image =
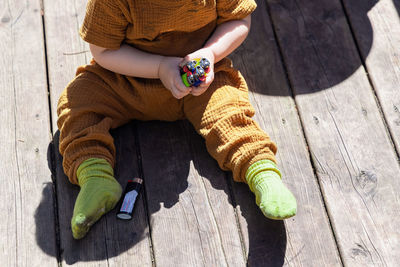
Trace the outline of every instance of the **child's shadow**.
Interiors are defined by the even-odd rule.
[[[236,67],[247,73],[245,77],[252,92],[257,80],[266,80],[261,84],[269,89],[256,92],[267,95],[288,96],[314,93],[331,88],[343,82],[355,73],[363,64],[359,52],[364,59],[369,55],[373,42],[373,30],[367,14],[378,1],[374,0],[365,0],[347,1],[346,12],[343,11],[340,1],[328,1],[323,4],[310,1],[304,1],[300,4],[293,0],[287,1],[257,1],[258,7],[252,15],[252,23],[250,33],[244,44],[237,49],[232,57]],[[287,90],[285,71],[291,83],[293,93]],[[399,0],[392,0],[399,14],[400,7]],[[257,59],[253,64],[250,59]],[[270,16],[272,18],[273,28],[271,25]],[[352,19],[348,20],[348,12]],[[268,2],[268,9],[265,3]],[[357,33],[353,33],[354,28]]]
[[[208,153],[203,139],[194,130],[190,123],[186,122],[182,122],[182,126],[187,136],[187,142],[190,146],[191,154],[190,158],[193,163],[194,168],[203,179],[209,180],[204,182],[206,186],[208,182],[212,188],[208,188],[210,195],[218,191],[223,191],[228,197],[229,204],[235,208],[238,216],[243,245],[246,252],[247,264],[250,266],[282,266],[284,263],[287,239],[285,225],[283,221],[272,220],[265,218],[261,211],[255,203],[255,196],[249,189],[248,184],[235,182],[234,183],[231,172],[223,172],[219,167],[216,161],[211,158]],[[218,214],[218,209],[214,208],[214,214]],[[224,174],[224,179],[222,179],[222,174]],[[221,225],[218,227],[225,227]]]
[[[74,204],[79,191],[79,187],[70,183],[62,168],[62,157],[59,153],[58,148],[60,131],[57,131],[53,138],[53,142],[49,144],[47,156],[48,156],[48,164],[52,174],[53,182],[46,185],[43,191],[42,200],[35,213],[36,233],[36,240],[41,249],[46,253],[55,257],[60,261],[64,261],[68,264],[73,264],[79,261],[92,261],[108,259],[119,255],[146,239],[148,234],[147,223],[147,216],[145,211],[143,205],[136,205],[134,220],[127,222],[116,219],[115,209],[102,218],[99,223],[95,224],[84,239],[80,240],[73,239],[70,225]],[[111,132],[115,139],[116,146],[118,147],[114,173],[116,177],[120,182],[122,186],[125,186],[128,179],[139,176],[137,169],[136,155],[136,151],[132,141],[125,141],[135,137],[129,136],[131,127],[129,124]],[[53,241],[54,233],[48,233],[49,229],[54,229],[42,223],[41,216],[45,215],[47,211],[45,209],[50,206],[49,203],[54,203],[56,236],[56,249],[53,248]],[[143,203],[144,194],[141,194],[136,203]],[[129,138],[124,141],[129,145],[118,144],[124,142],[123,138]]]
[[[53,184],[49,184],[44,188],[42,200],[35,213],[36,231],[37,242],[44,252],[70,264],[80,261],[92,261],[110,259],[120,255],[129,250],[136,255],[131,257],[151,257],[140,250],[148,246],[149,239],[148,216],[150,217],[159,211],[161,206],[168,209],[179,203],[180,194],[188,190],[188,178],[191,162],[200,176],[209,180],[213,190],[223,191],[228,196],[229,204],[236,208],[246,222],[241,227],[246,227],[248,234],[248,245],[245,245],[252,266],[260,266],[268,263],[274,266],[283,266],[286,246],[286,232],[283,222],[265,219],[254,202],[254,196],[249,190],[246,185],[232,182],[230,174],[222,172],[215,161],[211,158],[206,150],[203,140],[186,120],[173,123],[159,122],[139,122],[139,132],[140,146],[146,150],[141,152],[140,159],[136,154],[136,148],[139,142],[133,142],[137,123],[131,123],[112,131],[117,148],[117,163],[114,174],[124,187],[127,180],[135,176],[145,176],[146,195],[143,190],[137,203],[141,203],[147,197],[147,213],[142,205],[136,205],[133,220],[128,222],[117,220],[115,216],[115,210],[111,212],[94,225],[86,237],[78,241],[72,238],[70,223],[74,204],[79,188],[69,183],[67,178],[62,171],[61,160],[57,145],[52,149],[49,145],[48,162],[57,160],[57,166],[50,164],[55,179],[58,208],[58,219],[56,228],[59,229],[57,245],[62,250],[53,248],[52,233],[45,234],[48,230],[53,228],[41,223],[40,217],[47,212],[46,207],[54,200]],[[59,131],[54,137],[54,143],[58,143]],[[144,175],[138,163],[142,162],[144,170]],[[233,216],[232,223],[237,225]]]
[[[134,221],[126,222],[115,220],[115,210],[104,217],[100,223],[95,224],[85,239],[76,242],[72,237],[69,225],[75,199],[79,191],[78,187],[71,185],[63,173],[61,165],[49,164],[55,179],[56,189],[50,183],[44,188],[42,200],[35,213],[37,243],[47,254],[65,260],[68,265],[78,261],[91,261],[109,259],[120,255],[134,247],[140,247],[149,240],[148,217],[160,210],[160,204],[169,209],[178,203],[180,194],[189,189],[187,180],[192,162],[199,175],[207,179],[214,189],[223,191],[229,198],[230,204],[238,210],[246,221],[248,234],[248,251],[249,263],[253,266],[281,266],[284,262],[286,247],[286,230],[283,222],[265,219],[254,203],[254,197],[245,184],[231,183],[231,177],[223,181],[214,177],[218,167],[208,154],[199,136],[188,126],[187,122],[165,123],[142,123],[143,128],[159,127],[168,129],[168,134],[189,135],[193,142],[182,142],[189,145],[190,157],[180,157],[173,167],[168,167],[172,161],[164,154],[173,155],[174,149],[152,158],[142,159],[147,186],[150,192],[146,199],[152,198],[147,208],[148,215],[142,205],[137,205]],[[290,79],[295,85],[295,95],[317,92],[341,83],[353,74],[361,65],[358,54],[349,48],[349,39],[344,37],[342,28],[336,22],[343,19],[341,12],[328,12],[305,14],[296,13],[296,8],[291,7],[291,1],[269,2],[281,48],[288,50],[283,53]],[[265,14],[266,7],[264,1],[257,1],[259,6],[253,17],[252,30],[246,42],[233,56],[238,67],[242,70],[251,90],[264,95],[291,95],[290,91],[281,89],[282,75],[281,61],[270,25],[269,18]],[[117,145],[133,131],[125,129],[134,127],[130,124],[116,131],[116,145],[121,148],[117,156],[116,176],[123,185],[125,180],[142,174],[139,169],[131,166],[137,166],[136,147]],[[376,4],[377,0],[368,0],[357,10],[361,36],[358,40],[360,51],[365,58],[371,49],[373,38],[372,27],[367,15],[368,11]],[[57,241],[58,247],[62,246],[62,251],[54,249],[54,241],[46,239],[46,234],[52,227],[42,224],[41,216],[46,216],[48,203],[57,203],[56,228],[61,230],[56,234],[62,239]],[[153,146],[155,154],[160,151],[159,145],[170,142],[167,135],[147,144]],[[58,150],[49,144],[49,163],[55,158],[62,162]],[[299,54],[317,56],[314,52],[307,52],[308,49],[317,49],[319,58],[298,57]],[[153,177],[152,173],[157,173],[157,169],[163,169],[167,175],[161,177]],[[256,58],[259,65],[241,63],[242,57],[244,63],[247,59]],[[138,204],[145,199],[146,195],[142,193],[138,200]],[[399,1],[393,1],[396,8],[400,14]],[[57,193],[57,201],[53,201],[55,189]],[[58,144],[58,132],[53,140]],[[256,86],[258,79],[266,80]],[[49,232],[48,239],[53,238],[53,234]],[[146,138],[146,132],[138,136]],[[307,81],[306,85],[296,82]],[[178,126],[181,130],[172,130]]]
[[[230,220],[231,224],[236,225],[234,214],[225,213],[223,209],[235,208],[240,213],[239,220],[242,220],[240,230],[244,236],[245,249],[248,253],[248,263],[254,266],[283,266],[286,247],[286,230],[283,222],[270,220],[265,218],[255,203],[255,197],[246,184],[233,182],[231,173],[222,171],[215,160],[208,154],[203,138],[197,134],[192,126],[187,120],[173,123],[159,122],[140,122],[139,140],[146,152],[142,150],[144,171],[146,182],[149,187],[149,213],[154,214],[159,211],[161,202],[165,208],[169,208],[186,198],[196,199],[195,204],[207,207],[207,203],[199,203],[197,197],[202,190],[203,184],[208,196],[203,201],[208,201],[211,207],[213,216],[216,220],[218,231],[221,235],[229,230],[221,228],[231,226],[220,222]],[[165,177],[158,177],[162,172],[150,167],[157,161],[157,169],[166,170]],[[233,251],[232,247],[224,247],[224,252]],[[149,153],[151,147],[157,147],[156,151]],[[233,227],[229,228],[237,234],[237,228]],[[199,224],[205,223],[212,224],[212,222],[204,221]],[[227,195],[228,203],[224,200]],[[221,218],[226,215],[231,217]],[[145,160],[146,154],[149,159]],[[200,210],[200,206],[195,208]]]

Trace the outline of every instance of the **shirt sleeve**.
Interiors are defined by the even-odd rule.
[[[125,33],[129,22],[124,14],[123,7],[119,1],[113,0],[89,0],[87,5],[85,17],[79,32],[82,39],[89,43],[102,47],[110,49],[118,49],[125,38]]]
[[[230,20],[237,20],[242,19],[249,15],[250,14],[256,9],[257,5],[254,0],[217,0],[217,12],[218,16],[217,20],[217,24],[220,24]]]

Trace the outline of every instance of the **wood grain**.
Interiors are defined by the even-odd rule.
[[[0,114],[1,118],[0,137],[1,152],[0,157],[0,176],[2,180],[2,185],[0,190],[1,232],[0,245],[2,266],[57,266],[57,259],[51,256],[56,254],[56,239],[54,225],[54,197],[51,184],[51,173],[47,165],[47,148],[51,140],[48,104],[43,35],[39,1],[28,2],[27,1],[1,1],[0,6],[0,86],[1,90],[0,101]]]
[[[374,98],[373,93],[362,65],[341,5],[339,1],[320,1],[318,5],[308,1],[272,1],[268,3],[295,97],[296,102],[304,128],[305,134],[329,213],[344,264],[351,266],[395,266],[400,256],[398,248],[400,238],[398,229],[400,208],[398,194],[400,171],[398,162]]]
[[[150,249],[151,243],[148,223],[147,218],[147,213],[144,202],[145,200],[144,191],[143,187],[136,201],[133,217],[130,221],[124,221],[116,219],[116,209],[106,216],[107,232],[107,254],[109,266],[152,266],[152,254]],[[142,177],[140,163],[137,152],[136,127],[136,123],[131,123],[112,131],[117,151],[115,174],[124,189],[128,180],[138,177]]]
[[[349,20],[352,26],[354,34],[362,56],[362,58],[366,65],[368,73],[376,93],[388,126],[389,130],[398,153],[400,152],[400,55],[399,51],[400,41],[400,20],[399,16],[400,8],[400,1],[396,0],[372,1],[357,1],[344,1],[344,5],[349,16]]]
[[[256,110],[255,119],[263,130],[267,132],[278,146],[277,161],[283,175],[283,181],[289,187],[296,197],[298,205],[298,211],[296,216],[283,222],[269,220],[265,218],[255,203],[255,198],[246,185],[234,183],[233,188],[237,205],[238,213],[248,254],[248,261],[250,266],[277,266],[283,265],[306,266],[340,266],[341,262],[330,225],[328,220],[318,183],[313,171],[303,133],[302,128],[285,74],[270,22],[265,3],[258,0],[258,8],[252,16],[252,26],[251,31],[246,41],[232,56],[235,66],[239,68],[245,77],[249,85],[251,101]]]
[[[206,192],[207,198],[217,226],[225,258],[228,266],[246,266],[246,258],[244,252],[244,246],[241,235],[239,226],[237,222],[235,211],[229,186],[230,185],[227,179],[227,173],[222,171],[215,160],[210,156],[206,149],[204,139],[196,133],[190,122],[183,123],[186,139],[185,141],[189,144],[194,170],[202,181]]]
[[[77,66],[85,64],[89,60],[84,53],[79,53],[72,55],[67,54],[73,52],[81,52],[85,46],[84,42],[80,38],[78,32],[79,22],[83,20],[86,3],[78,1],[70,1],[66,2],[56,1],[44,1],[44,12],[47,50],[47,57],[49,69],[49,76],[51,107],[54,133],[55,156],[56,170],[55,168],[58,206],[59,226],[61,258],[62,263],[73,264],[85,266],[107,266],[106,245],[104,235],[106,231],[105,220],[93,226],[87,237],[82,241],[73,240],[70,224],[75,200],[79,191],[79,187],[70,184],[62,169],[62,158],[58,151],[58,142],[59,134],[56,123],[57,117],[56,109],[58,98],[62,91],[68,83],[74,76]]]
[[[136,211],[140,219],[128,222],[117,221],[114,211],[94,225],[87,236],[83,240],[77,241],[72,238],[70,223],[75,200],[80,188],[70,184],[62,169],[62,159],[58,151],[58,141],[59,133],[57,132],[54,140],[55,148],[56,174],[60,235],[61,263],[74,264],[81,266],[130,266],[130,262],[135,262],[140,266],[151,266],[150,244],[143,200],[141,197],[138,201]],[[89,63],[91,56],[86,43],[79,38],[78,30],[85,13],[86,1],[44,1],[45,11],[45,23],[48,60],[52,118],[54,132],[57,128],[56,122],[57,118],[56,109],[59,96],[68,83],[73,79],[78,66]],[[119,139],[123,136],[126,140],[117,142],[118,163],[114,172],[123,187],[126,183],[126,179],[136,175],[137,167],[136,154],[130,152],[135,152],[135,139],[131,128],[127,127],[115,132],[114,137]]]
[[[62,168],[62,156],[58,153],[59,136],[59,132],[58,130],[54,136],[54,144],[56,185],[56,189],[58,209],[61,261],[64,264],[80,266],[108,266],[107,259],[107,247],[106,243],[107,235],[106,236],[107,228],[106,221],[104,218],[93,226],[85,238],[81,240],[75,240],[72,236],[70,222],[76,198],[79,192],[79,187],[70,183]]]
[[[138,130],[143,162],[143,166],[151,228],[151,232],[156,265],[163,266],[243,266],[244,262],[238,229],[236,223],[234,212],[227,195],[227,185],[223,174],[205,150],[204,143],[187,121],[173,123],[161,122],[154,122],[140,123]]]
[[[257,111],[255,118],[278,145],[278,161],[284,181],[297,197],[299,209],[295,218],[281,222],[266,220],[254,202],[254,197],[245,184],[232,183],[229,173],[222,172],[208,155],[200,138],[187,122],[166,123],[152,122],[129,124],[113,132],[118,154],[116,173],[122,184],[128,177],[140,175],[135,141],[140,144],[147,199],[143,193],[138,200],[134,220],[127,223],[115,220],[115,212],[110,213],[97,224],[83,241],[72,240],[69,223],[78,188],[69,184],[62,171],[60,154],[55,153],[62,263],[88,266],[99,265],[129,266],[134,262],[141,266],[205,266],[264,266],[274,265],[337,266],[343,264],[351,266],[396,265],[400,237],[398,231],[400,208],[398,197],[400,171],[396,155],[392,147],[348,26],[346,17],[338,0],[320,2],[267,0],[268,6],[284,60],[283,67],[264,1],[258,1],[258,8],[253,17],[252,32],[246,42],[232,57],[249,83],[251,100]],[[1,127],[2,144],[8,154],[4,161],[3,174],[11,180],[2,190],[4,199],[1,210],[7,210],[7,223],[2,225],[8,234],[2,246],[8,265],[22,265],[35,254],[33,262],[55,264],[55,259],[44,254],[56,257],[56,246],[44,245],[43,238],[48,233],[45,228],[37,228],[36,236],[41,252],[25,232],[33,224],[25,219],[23,207],[33,211],[38,206],[37,197],[24,196],[35,187],[25,182],[45,183],[49,177],[47,169],[35,169],[44,162],[40,156],[46,147],[35,142],[49,132],[47,118],[42,108],[33,113],[40,115],[34,118],[19,106],[32,106],[32,99],[39,99],[45,70],[38,71],[42,57],[22,57],[20,52],[38,47],[38,39],[28,46],[19,33],[21,25],[34,28],[30,33],[37,33],[41,26],[30,20],[22,23],[27,10],[35,11],[35,7],[22,8],[22,2],[18,1],[12,8],[5,8],[1,18],[0,29],[4,41],[0,85],[9,90],[0,100],[6,108],[1,110],[6,127]],[[375,5],[372,1],[344,1],[354,32],[396,146],[399,150],[398,55],[396,51],[399,28],[394,6],[384,0]],[[65,2],[44,0],[46,37],[53,127],[57,129],[55,109],[60,92],[73,77],[77,67],[90,61],[89,50],[78,34],[79,25],[83,19],[86,1]],[[53,227],[51,186],[43,184],[42,199],[35,213],[36,225]],[[334,240],[324,208],[324,197],[338,244]],[[22,67],[36,67],[29,79],[24,79]],[[149,202],[150,227],[146,220],[145,201]],[[26,98],[17,97],[27,86],[31,89]],[[294,100],[285,76],[285,69],[294,92]],[[25,174],[30,176],[22,184],[18,178]],[[46,97],[35,102],[45,106]],[[24,251],[25,256],[17,257],[18,251]],[[155,257],[152,263],[150,245]],[[32,154],[31,147],[40,148]],[[135,137],[135,126],[140,134]],[[58,144],[57,133],[54,142]],[[19,64],[28,60],[29,64]]]
[[[51,98],[52,121],[54,132],[57,130],[57,117],[56,110],[58,99],[62,91],[75,75],[76,70],[78,66],[89,63],[91,56],[89,49],[88,44],[81,39],[79,35],[79,28],[83,20],[85,14],[87,1],[81,1],[75,0],[71,1],[49,0],[43,0],[44,4],[44,11],[47,51],[47,57],[49,68],[50,100]]]
[[[70,224],[75,200],[79,191],[79,187],[74,185],[70,184],[62,169],[62,157],[58,152],[59,134],[58,130],[54,137],[56,168],[58,205],[59,209],[60,239],[61,251],[61,260],[67,264],[74,264],[78,266],[130,266],[133,261],[139,266],[151,266],[150,240],[146,214],[144,206],[144,198],[140,195],[135,206],[135,212],[131,221],[122,221],[117,219],[115,209],[99,220],[91,229],[85,238],[80,240],[73,239]],[[117,163],[114,173],[116,178],[124,188],[128,180],[139,176],[138,169],[138,162],[136,154],[134,131],[132,124],[129,124],[112,131],[117,150]]]

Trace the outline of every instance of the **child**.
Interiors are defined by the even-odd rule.
[[[80,31],[81,37],[90,44],[90,49],[94,58],[90,64],[78,68],[76,77],[63,91],[58,104],[58,126],[60,130],[60,152],[63,156],[63,168],[72,183],[78,184],[81,188],[75,204],[71,225],[74,238],[78,239],[84,237],[92,224],[115,206],[121,195],[121,187],[114,177],[115,149],[109,130],[120,126],[134,119],[175,121],[181,119],[188,119],[199,134],[205,138],[207,150],[223,170],[231,170],[235,181],[247,183],[256,196],[256,202],[265,216],[272,219],[286,219],[296,214],[296,199],[281,181],[281,175],[275,163],[276,146],[251,118],[255,112],[249,101],[247,85],[239,71],[235,70],[227,56],[245,40],[249,31],[251,19],[250,15],[256,8],[255,0],[89,0],[85,18]],[[207,58],[210,62],[210,70],[205,81],[198,87],[186,87],[181,80],[179,66],[195,58]]]

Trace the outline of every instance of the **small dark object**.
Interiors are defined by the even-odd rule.
[[[117,218],[124,220],[131,220],[133,211],[136,200],[142,186],[143,180],[139,178],[134,178],[133,180],[129,180],[126,186],[123,197],[122,201],[119,206],[117,214]]]

